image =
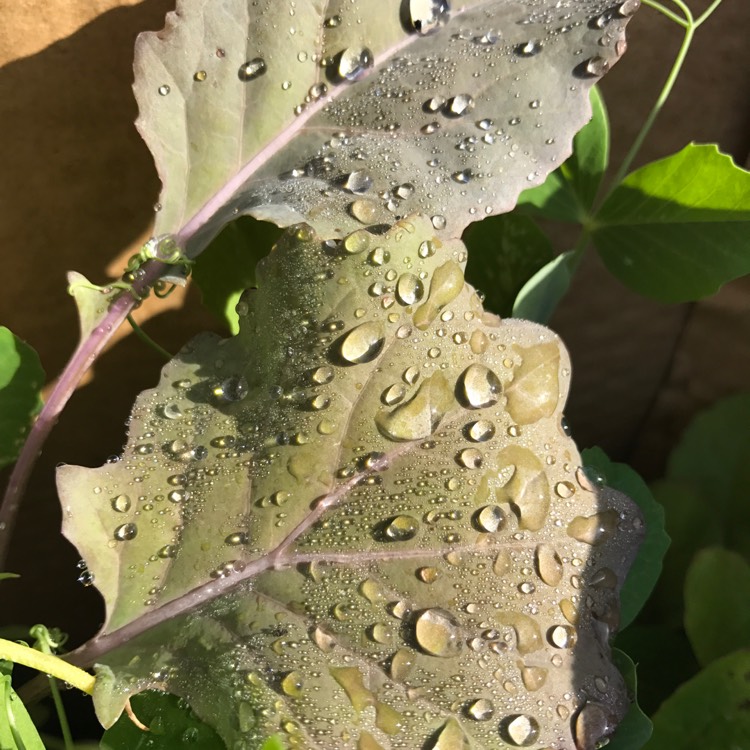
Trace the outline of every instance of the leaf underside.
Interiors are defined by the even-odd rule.
[[[200,335],[163,369],[160,386],[141,395],[135,404],[123,458],[97,469],[63,466],[58,475],[65,533],[83,554],[108,607],[105,628],[78,657],[99,663],[95,703],[102,723],[112,725],[130,695],[152,687],[181,695],[234,748],[257,748],[264,738],[281,731],[291,746],[321,749],[431,748],[441,750],[506,747],[591,748],[614,728],[629,706],[622,679],[610,660],[608,637],[618,624],[618,593],[643,533],[640,513],[624,495],[589,482],[574,444],[560,426],[570,375],[568,356],[557,337],[542,326],[487,314],[462,274],[467,252],[459,241],[442,239],[427,217],[410,217],[382,236],[361,231],[341,242],[320,240],[308,226],[292,227],[258,268],[257,288],[239,301],[240,334],[227,340]]]
[[[241,212],[285,226],[304,220],[323,236],[341,236],[361,225],[388,224],[413,212],[423,213],[456,238],[471,221],[511,210],[521,190],[538,184],[570,154],[572,136],[590,118],[589,89],[625,51],[624,26],[639,5],[638,0],[467,0],[453,3],[451,12],[426,11],[436,24],[420,24],[419,9],[447,5],[439,2],[319,0],[221,0],[179,0],[163,31],[141,34],[136,45],[136,95],[140,110],[138,127],[153,154],[164,186],[156,219],[156,234],[177,234],[190,256],[196,256],[227,222]]]

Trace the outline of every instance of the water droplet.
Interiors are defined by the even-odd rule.
[[[163,96],[167,96],[170,93],[171,89],[169,85],[164,84],[159,87],[158,90],[159,95]]]
[[[504,512],[498,505],[488,505],[476,511],[473,517],[474,524],[478,530],[489,533],[494,533],[503,528],[505,524],[506,517]]]
[[[439,576],[439,572],[437,568],[431,567],[420,567],[416,572],[417,578],[424,583],[429,584],[433,583],[437,580]]]
[[[334,649],[336,644],[334,636],[320,626],[316,626],[311,633],[311,640],[325,653],[330,653]]]
[[[434,228],[438,230],[442,230],[446,227],[447,223],[445,216],[441,215],[433,215],[431,218],[431,222]]]
[[[448,99],[445,104],[442,111],[445,116],[453,118],[458,118],[464,116],[473,110],[475,103],[473,98],[468,94],[460,94]]]
[[[458,382],[457,393],[463,405],[467,408],[476,409],[488,407],[498,402],[502,389],[500,381],[494,372],[481,364],[472,364],[461,375]]]
[[[236,532],[229,535],[225,538],[225,542],[227,545],[234,546],[240,545],[247,544],[248,540],[248,535],[244,532]]]
[[[459,452],[456,458],[457,462],[462,466],[469,469],[476,469],[481,467],[483,462],[483,454],[476,448],[468,448]]]
[[[491,439],[495,434],[495,426],[491,421],[482,419],[468,424],[466,430],[466,435],[469,440],[479,443],[485,442]]]
[[[133,523],[126,523],[128,524],[123,524],[116,527],[114,533],[114,538],[118,541],[128,541],[134,539],[137,535],[137,526]]]
[[[323,366],[314,370],[311,375],[312,381],[316,384],[321,385],[329,383],[333,380],[334,372],[332,368],[327,366]]]
[[[516,647],[519,653],[523,655],[535,652],[544,646],[541,631],[538,622],[530,616],[522,613],[506,612],[499,612],[495,617],[498,623],[512,627],[516,636]]]
[[[626,0],[620,4],[617,9],[618,14],[623,17],[627,17],[631,16],[639,9],[641,4],[641,0]]]
[[[516,47],[516,53],[523,57],[531,57],[536,55],[542,50],[542,43],[536,40],[531,40]]]
[[[385,342],[385,334],[383,324],[378,322],[368,322],[356,327],[347,333],[341,341],[339,351],[342,358],[347,362],[353,364],[358,364],[370,362],[376,358],[381,352]]]
[[[353,217],[363,224],[371,224],[375,222],[378,216],[378,208],[377,204],[370,200],[366,199],[360,199],[353,202],[349,207],[349,211]],[[369,248],[369,240],[368,245]]]
[[[373,181],[370,175],[365,170],[358,170],[348,174],[343,184],[344,189],[352,193],[358,194],[362,194],[366,192],[372,187]]]
[[[207,76],[207,72],[204,70],[199,70],[194,73],[193,79],[197,82],[202,82],[206,80]]]
[[[365,71],[373,66],[374,60],[372,52],[367,48],[351,47],[344,50],[340,55],[337,70],[338,75],[341,79],[349,81],[355,81],[363,75]]]
[[[404,380],[407,384],[412,385],[418,380],[419,376],[419,371],[417,367],[411,366],[405,370],[402,376]]]
[[[406,541],[412,539],[417,535],[419,528],[419,524],[417,520],[411,516],[405,515],[398,515],[388,521],[383,531],[383,535],[386,540],[395,541]]]
[[[447,304],[453,301],[460,293],[464,286],[464,278],[462,268],[455,261],[448,261],[434,271],[427,300],[421,305],[414,315],[414,324],[420,330],[426,330],[432,322]]]
[[[129,496],[125,494],[120,494],[112,499],[111,502],[112,507],[116,512],[124,513],[130,510],[131,506],[131,500]]]
[[[590,750],[601,746],[600,741],[612,730],[607,713],[604,707],[594,703],[588,703],[583,706],[575,720],[574,727],[574,736],[577,750]]]
[[[372,239],[372,235],[362,228],[350,234],[343,240],[343,246],[345,251],[350,254],[357,254],[365,251],[369,249]]]
[[[424,294],[424,288],[422,283],[418,277],[411,273],[403,273],[398,280],[396,290],[397,298],[402,305],[408,306],[420,301]]]
[[[397,651],[391,659],[389,669],[390,674],[393,679],[397,681],[402,681],[407,678],[415,663],[415,656],[411,651],[402,648]]]
[[[535,554],[535,564],[537,572],[542,581],[551,586],[556,586],[560,583],[563,573],[563,567],[561,559],[557,552],[551,545],[545,544],[540,544],[536,547]]]
[[[448,0],[409,0],[408,11],[408,17],[411,26],[418,34],[425,35],[433,33],[448,22],[450,15],[450,6]]]
[[[540,689],[546,681],[548,674],[548,670],[541,667],[535,667],[523,666],[521,669],[521,677],[526,689],[532,692]]]
[[[300,673],[295,671],[291,671],[281,680],[281,690],[288,696],[295,698],[299,698],[302,694],[304,687],[304,682]]]
[[[391,412],[380,411],[375,418],[376,425],[383,436],[395,441],[407,441],[423,439],[432,435],[442,419],[454,402],[453,394],[445,378],[440,372],[436,372],[422,383],[412,399],[398,406]],[[408,382],[412,376],[411,385],[418,376],[418,371],[411,373],[407,370],[403,378]]]
[[[465,169],[460,171],[459,171],[452,174],[452,179],[456,182],[460,184],[466,184],[470,182],[473,176],[473,173],[471,169]]]
[[[239,376],[233,376],[225,380],[213,388],[212,393],[217,400],[225,402],[236,402],[244,399],[250,390],[246,378]]]
[[[574,628],[568,625],[556,625],[549,629],[547,636],[549,643],[555,647],[561,649],[565,649],[572,648],[576,641],[576,632]]]
[[[617,587],[618,581],[616,574],[609,568],[601,568],[592,575],[590,583],[592,587],[602,589],[614,589]]]
[[[527,747],[533,744],[538,736],[539,732],[539,724],[534,718],[523,714],[518,714],[507,717],[503,722],[501,726],[501,731],[506,741],[515,746],[520,747]]]
[[[265,61],[262,58],[258,57],[244,63],[239,67],[238,74],[239,79],[244,82],[255,80],[266,72],[267,68]]]
[[[478,699],[471,702],[467,708],[467,715],[471,718],[477,721],[487,721],[491,719],[495,710],[492,701],[485,699]]]
[[[587,61],[583,69],[585,74],[592,77],[599,77],[604,75],[610,68],[610,63],[604,58],[600,56],[594,56]]]
[[[567,532],[569,536],[581,542],[594,546],[602,544],[613,536],[616,531],[619,520],[619,514],[614,510],[606,510],[587,517],[577,516],[568,525]]]
[[[417,618],[415,624],[415,633],[417,644],[428,654],[440,657],[453,657],[460,653],[463,643],[461,639],[460,626],[451,613],[441,608],[430,608],[422,612]]]

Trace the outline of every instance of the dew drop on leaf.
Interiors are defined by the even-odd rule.
[[[137,535],[138,530],[135,523],[126,523],[116,527],[114,531],[114,538],[118,541],[128,541],[134,539]]]
[[[475,409],[486,408],[498,402],[502,389],[501,382],[495,373],[484,365],[478,364],[471,364],[460,376],[457,388],[457,394],[461,402],[466,408]]]
[[[450,6],[448,0],[408,0],[408,17],[411,28],[419,34],[426,35],[433,33],[438,30],[440,26],[445,25],[448,21],[450,17]]]
[[[239,67],[238,76],[241,81],[246,82],[254,80],[260,77],[266,72],[267,68],[265,61],[261,57],[256,57],[244,63]]]
[[[431,608],[419,613],[415,623],[415,635],[417,643],[425,653],[439,657],[454,657],[460,653],[463,643],[461,637],[460,625],[449,611],[439,608]]]
[[[385,342],[385,333],[382,323],[368,322],[356,327],[347,333],[341,341],[339,349],[341,356],[346,363],[353,364],[367,363],[375,359],[381,352]]]

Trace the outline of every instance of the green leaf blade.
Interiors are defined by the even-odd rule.
[[[41,392],[45,375],[38,356],[34,350],[5,327],[0,327],[0,467],[5,466],[15,461],[28,431],[42,405]]]
[[[718,548],[709,548],[700,552],[692,562],[685,581],[685,628],[699,662],[704,666],[740,648],[750,648],[750,566],[740,554]]]
[[[512,311],[513,317],[543,323],[548,322],[562,298],[567,294],[571,284],[575,267],[575,255],[573,251],[565,251],[544,266],[527,281],[519,292],[515,300]]]
[[[681,302],[699,299],[714,293],[724,284],[750,272],[750,173],[734,165],[730,157],[719,152],[716,146],[691,144],[675,155],[648,165],[631,174],[615,190],[597,214],[593,238],[598,251],[610,271],[627,286],[645,295],[664,302]]]
[[[483,292],[485,308],[503,317],[508,317],[512,314],[514,301],[528,280],[553,258],[552,245],[543,231],[529,218],[513,213],[489,218],[471,226],[465,238],[469,252],[466,273],[467,281]]]

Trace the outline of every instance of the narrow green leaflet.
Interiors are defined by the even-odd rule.
[[[637,704],[637,680],[636,667],[631,658],[617,647],[613,651],[613,661],[621,672],[631,696],[632,702],[627,714],[620,724],[607,746],[608,750],[640,750],[652,735],[653,727],[650,720]]]
[[[667,699],[653,717],[654,733],[645,750],[728,750],[732,748],[745,748],[750,734],[750,679],[750,650],[742,650],[729,655],[711,664],[699,674],[679,688],[671,697]]]
[[[43,385],[45,376],[37,354],[34,350],[5,327],[0,327],[0,468],[14,462],[35,416],[42,405],[40,392]]]
[[[45,750],[44,746],[34,725],[24,705],[11,686],[12,663],[0,660],[0,749],[5,750]]]
[[[744,558],[737,553],[718,548],[710,548],[699,553],[690,567],[685,582],[685,628],[699,662],[704,666],[717,659],[739,648],[750,648],[750,567]]]
[[[573,251],[565,251],[544,266],[526,282],[519,292],[513,305],[512,313],[513,317],[541,323],[545,323],[549,320],[557,306],[569,289],[573,276],[575,263]]]
[[[609,162],[610,136],[607,110],[599,89],[595,86],[590,91],[592,120],[577,133],[573,141],[573,153],[542,185],[523,192],[519,198],[518,205],[522,210],[548,219],[576,223],[586,223],[590,215],[601,181]]]
[[[105,732],[100,743],[101,750],[179,750],[187,746],[194,750],[221,750],[223,743],[214,731],[197,717],[183,700],[165,693],[150,691],[133,697],[131,706],[135,715],[141,723],[148,727],[148,731],[143,731],[133,723],[129,717],[123,714],[114,726]]]
[[[514,300],[521,289],[530,278],[554,257],[550,241],[534,221],[515,213],[490,218],[470,226],[464,239],[470,252],[466,270],[467,281],[483,293],[485,308],[503,317],[509,317],[512,313]]]
[[[123,459],[94,470],[70,466],[58,470],[66,535],[77,545],[107,603],[105,630],[74,657],[77,662],[98,664],[95,705],[106,726],[116,721],[128,696],[154,687],[180,695],[233,748],[253,748],[275,732],[310,750],[491,747],[501,743],[592,749],[628,710],[623,680],[609,659],[608,637],[618,621],[618,592],[642,535],[643,517],[624,494],[592,485],[560,423],[570,373],[568,357],[555,334],[530,322],[500,319],[484,311],[474,290],[464,283],[465,247],[436,233],[428,217],[411,217],[382,235],[359,230],[340,241],[323,241],[307,226],[292,228],[258,268],[257,287],[239,301],[240,333],[235,338],[199,337],[164,369],[160,386],[138,397]]]
[[[448,2],[351,0],[226,0],[220,4],[196,0],[179,0],[163,31],[141,34],[136,45],[136,96],[140,107],[139,128],[153,154],[164,186],[156,219],[156,235],[174,234],[194,258],[230,219],[245,213],[286,226],[304,219],[324,236],[341,236],[361,225],[386,224],[415,211],[433,217],[434,226],[458,236],[471,221],[512,209],[522,189],[538,184],[570,154],[572,137],[591,115],[588,90],[617,60],[624,49],[624,27],[639,5],[637,1],[579,0],[562,8],[557,0],[467,0],[451,10]]]
[[[664,302],[680,302],[699,299],[714,293],[725,283],[750,272],[750,173],[736,166],[730,157],[719,152],[717,146],[691,144],[677,154],[645,166],[628,176],[603,205],[596,218],[594,242],[605,264],[618,279],[635,291]]]
[[[648,487],[639,475],[631,468],[625,464],[612,462],[600,448],[592,448],[583,450],[582,457],[585,465],[595,471],[606,484],[628,495],[639,507],[644,517],[646,529],[645,536],[637,557],[629,573],[621,594],[621,627],[625,628],[636,616],[651,594],[661,573],[663,559],[671,541],[665,531],[664,510],[656,501]]]
[[[234,335],[239,329],[239,318],[236,312],[236,306],[243,291],[255,285],[255,269],[258,261],[268,253],[281,232],[275,225],[255,220],[250,217],[241,217],[225,227],[193,265],[191,277],[201,290],[203,302],[217,317],[226,322],[228,328]]]

